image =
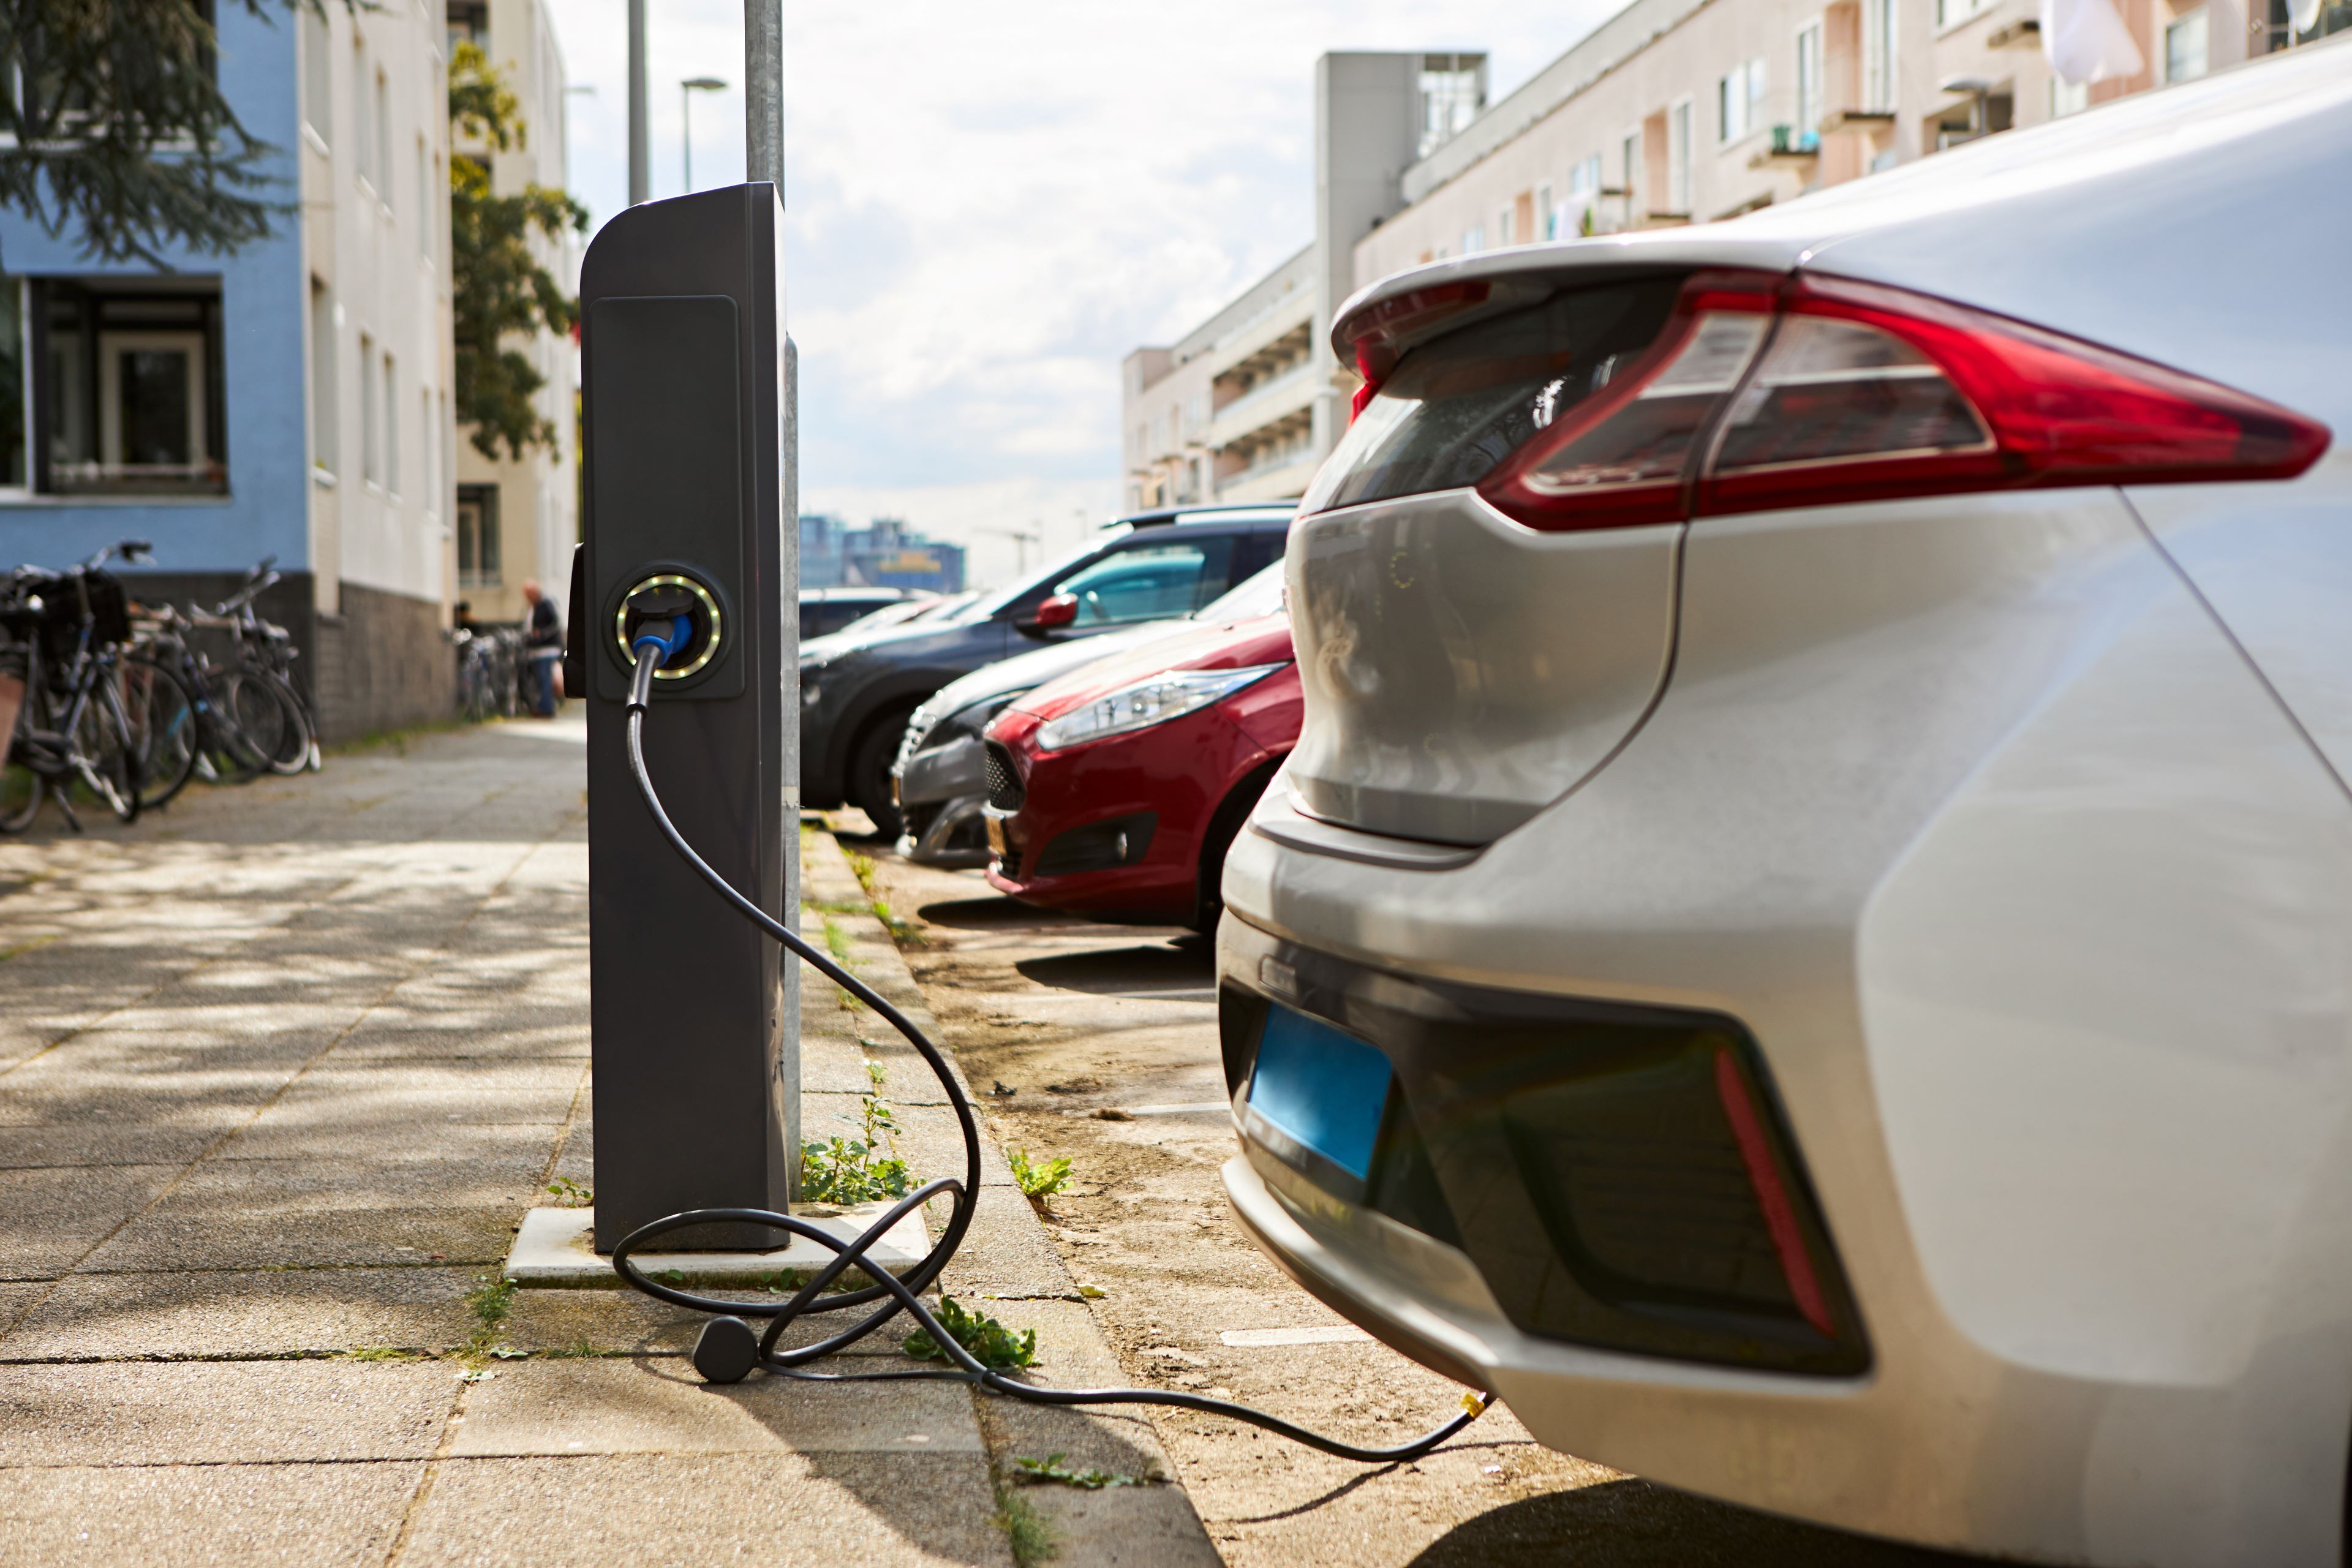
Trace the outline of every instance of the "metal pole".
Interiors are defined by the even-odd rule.
[[[782,36],[781,0],[745,0],[747,181],[774,183],[781,200],[784,186],[784,128],[782,79]]]
[[[646,0],[628,0],[627,12],[628,38],[628,200],[631,206],[646,202],[650,197],[647,128],[647,69],[646,38]]]
[[[691,195],[694,189],[691,174],[691,132],[690,111],[691,89],[688,84],[681,82],[683,193]]]
[[[772,183],[780,208],[784,195],[782,0],[744,0],[746,134],[746,183]],[[782,388],[780,411],[781,495],[779,595],[788,609],[782,618],[783,668],[798,669],[797,605],[801,578],[797,453],[798,361],[784,307],[786,268],[779,231],[776,263],[778,333],[783,343]],[[787,676],[780,716],[782,775],[786,784],[783,909],[787,920],[796,919],[801,904],[799,843],[801,753],[797,678]],[[795,1079],[776,1086],[786,1109],[784,1122],[790,1139],[801,1138],[799,1079],[801,1014],[800,964],[787,962],[782,967],[780,1072],[789,1065]],[[794,1201],[799,1198],[797,1161],[792,1164]]]

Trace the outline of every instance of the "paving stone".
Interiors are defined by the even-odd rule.
[[[0,1170],[0,1279],[53,1279],[68,1271],[89,1250],[152,1201],[179,1173],[179,1167],[165,1165]]]
[[[0,1564],[65,1568],[117,1568],[125,1563],[235,1563],[239,1568],[330,1568],[382,1564],[395,1541],[407,1504],[425,1471],[421,1460],[367,1464],[206,1465],[182,1467],[0,1469]]]
[[[74,1126],[0,1126],[0,1169],[147,1164],[185,1164],[250,1117],[250,1111],[226,1110],[211,1118],[174,1126],[121,1123]]]
[[[560,1120],[499,1121],[469,1117],[445,1105],[415,1108],[408,1118],[388,1113],[370,1119],[331,1117],[316,1104],[302,1106],[300,1115],[258,1117],[242,1128],[214,1157],[238,1160],[341,1160],[356,1163],[418,1157],[505,1159],[521,1157],[547,1158],[561,1131]]]
[[[5,1335],[15,1321],[53,1288],[53,1281],[28,1281],[0,1283],[0,1335]]]
[[[959,1297],[989,1293],[1065,1296],[1074,1292],[1072,1278],[1018,1190],[1010,1187],[983,1185],[972,1227],[941,1278],[941,1288]],[[932,1223],[935,1232],[940,1224],[943,1207],[934,1214]]]
[[[176,1269],[227,1269],[389,1267],[425,1262],[495,1265],[503,1260],[512,1238],[514,1207],[476,1208],[383,1206],[371,1209],[323,1207],[312,1213],[295,1207],[275,1212],[227,1213],[180,1205],[146,1213],[81,1262],[79,1271],[88,1274],[141,1274]]]
[[[141,1465],[430,1458],[460,1386],[448,1363],[309,1360],[208,1363],[0,1365],[0,1466]]]
[[[472,1385],[450,1452],[462,1456],[592,1453],[980,1453],[981,1441],[968,1389],[957,1384],[826,1384],[759,1374],[733,1386],[706,1386],[685,1362],[674,1360],[557,1359],[509,1363],[491,1380]]]
[[[0,1340],[0,1362],[135,1357],[269,1356],[332,1352],[372,1347],[445,1349],[465,1344],[476,1323],[466,1298],[487,1276],[481,1268],[429,1267],[195,1272],[142,1275],[77,1275],[66,1279]]]
[[[819,1561],[882,1568],[953,1564],[962,1568],[1012,1568],[1006,1540],[990,1522],[995,1505],[986,1464],[978,1455],[751,1454],[451,1460],[441,1466],[414,1524],[402,1568],[644,1568],[645,1564]]]

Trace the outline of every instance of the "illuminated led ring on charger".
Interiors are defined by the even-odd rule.
[[[709,590],[692,578],[677,574],[664,574],[646,578],[629,589],[615,615],[615,637],[625,661],[635,662],[629,638],[627,624],[629,600],[644,590],[671,585],[685,587],[698,598],[709,618],[709,634],[701,652],[692,662],[680,667],[664,667],[655,671],[655,679],[677,680],[693,675],[708,665],[719,647],[722,620],[719,605]]]

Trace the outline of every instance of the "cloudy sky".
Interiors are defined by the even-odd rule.
[[[1153,7],[1065,0],[819,5],[793,1],[786,8],[788,311],[802,354],[803,504],[859,519],[887,512],[971,546],[975,577],[1000,580],[1013,569],[1015,545],[999,531],[1043,529],[1052,550],[1111,512],[1118,500],[1118,364],[1129,348],[1175,338],[1310,237],[1313,61],[1331,48],[1486,49],[1494,98],[1519,84],[1616,7],[1617,0],[1533,5],[1504,0],[1206,0]],[[743,168],[740,0],[650,0],[652,195],[682,190],[680,79],[719,76],[730,89],[694,97],[693,175],[698,188],[740,181]],[[554,15],[575,95],[570,119],[572,184],[600,223],[626,202],[625,0],[560,0]]]

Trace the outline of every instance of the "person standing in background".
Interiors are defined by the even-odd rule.
[[[523,697],[536,717],[554,718],[560,700],[558,667],[563,650],[563,634],[559,613],[535,580],[525,580],[520,588],[527,608],[524,622],[526,668]]]

